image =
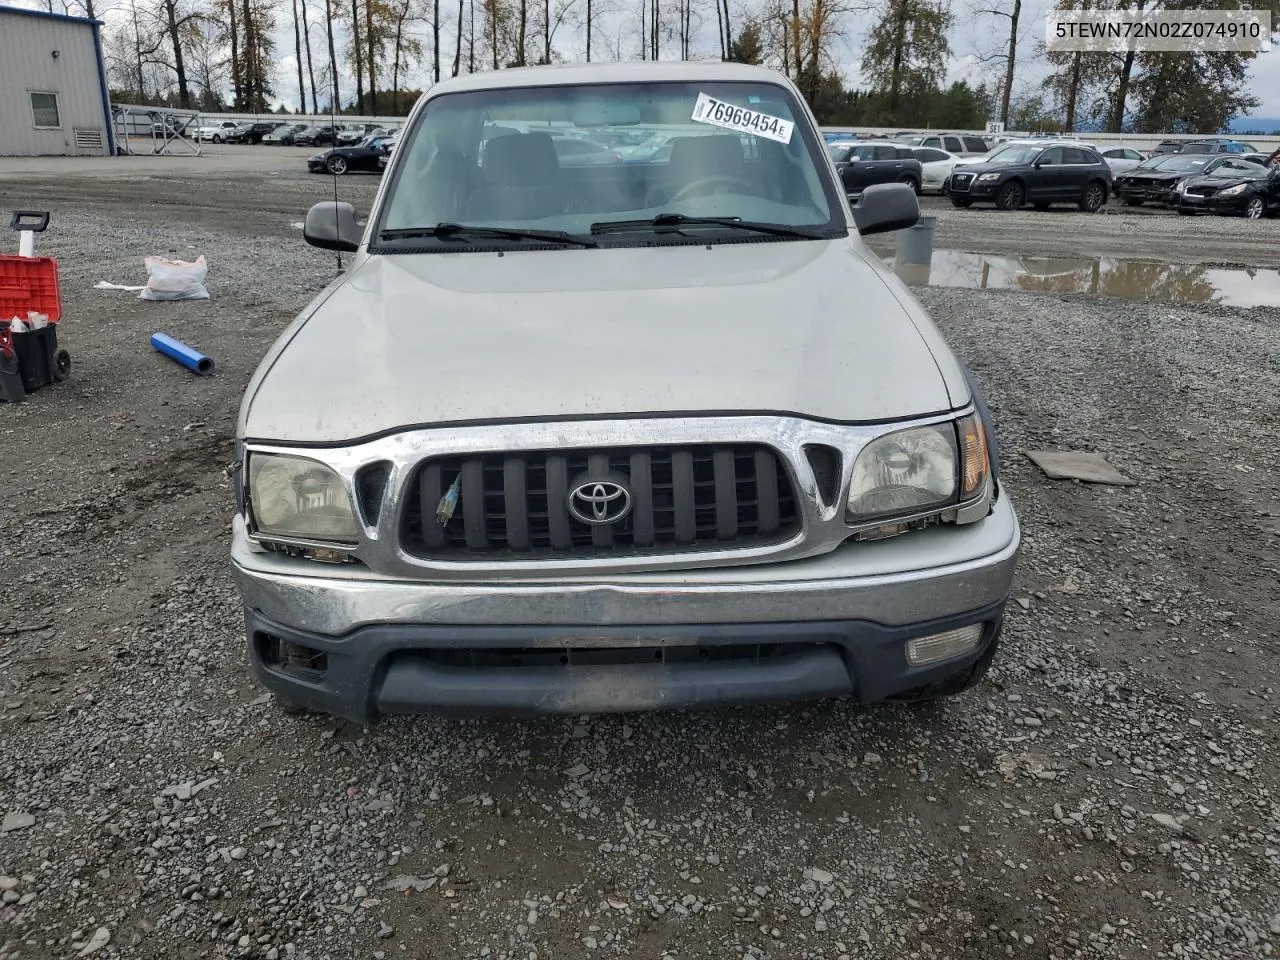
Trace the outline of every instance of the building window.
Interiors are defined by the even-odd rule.
[[[50,92],[41,92],[31,91],[30,96],[34,127],[38,129],[56,129],[61,127],[57,94]]]

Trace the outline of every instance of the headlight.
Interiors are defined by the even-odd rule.
[[[1219,192],[1219,196],[1231,196],[1238,195],[1246,191],[1249,186],[1246,184],[1239,184],[1225,189]]]
[[[342,480],[335,471],[317,461],[286,455],[251,453],[249,457],[249,489],[252,514],[258,532],[269,537],[276,536],[334,543],[356,543],[356,526],[349,495]]]
[[[984,173],[978,176],[978,181],[994,181],[1000,178],[1001,174],[993,172],[994,173]]]
[[[1174,189],[1179,193],[1185,193],[1187,188],[1185,181],[1179,181],[1176,185]]]
[[[874,440],[861,451],[854,465],[847,504],[848,519],[854,523],[918,515],[941,510],[973,499],[981,493],[987,481],[990,468],[984,429],[978,416],[972,415],[958,422],[949,422],[899,431]]]

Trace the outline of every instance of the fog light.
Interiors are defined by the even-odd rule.
[[[911,666],[922,666],[958,656],[974,649],[982,637],[984,624],[980,623],[910,640],[907,645],[907,659]]]

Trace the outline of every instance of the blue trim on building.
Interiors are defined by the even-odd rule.
[[[116,157],[117,151],[114,130],[114,121],[111,109],[101,41],[101,21],[91,21],[93,25],[92,29],[99,82],[106,132],[109,156]]]
[[[9,14],[22,15],[58,21],[67,21],[82,24],[90,24],[101,26],[103,22],[99,20],[73,16],[4,5],[0,5],[0,14]]]

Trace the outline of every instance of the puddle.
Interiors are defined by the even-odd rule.
[[[1041,293],[1082,293],[1115,298],[1161,302],[1208,302],[1239,307],[1280,306],[1280,271],[1272,269],[1230,268],[1106,257],[1092,258],[1022,257],[973,253],[950,249],[935,249],[930,267],[902,264],[896,270],[906,282],[948,287],[1015,289]]]

